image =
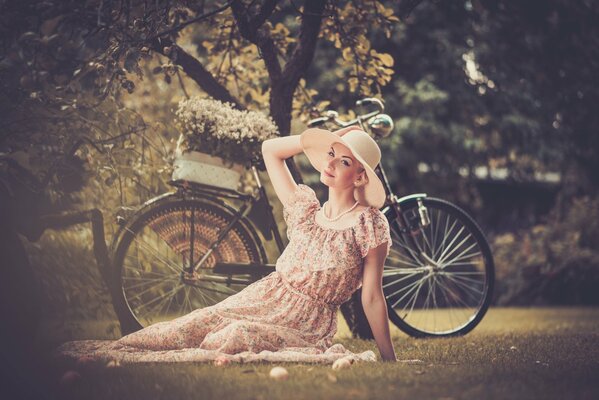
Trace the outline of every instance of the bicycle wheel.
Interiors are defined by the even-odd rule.
[[[430,223],[423,227],[419,216],[417,200],[411,199],[400,205],[403,216],[412,233],[402,233],[399,224],[394,216],[389,219],[393,244],[386,262],[383,277],[383,290],[387,301],[390,320],[403,331],[414,337],[462,335],[470,331],[480,322],[487,310],[491,299],[494,283],[494,267],[492,254],[484,234],[472,218],[460,208],[444,200],[425,197],[421,202],[428,211]]]
[[[115,249],[114,257],[115,277],[122,306],[135,318],[140,328],[162,321],[171,320],[197,309],[213,305],[240,291],[252,281],[250,274],[223,275],[212,272],[216,262],[235,263],[263,263],[264,249],[258,247],[256,235],[239,220],[213,251],[197,273],[196,280],[183,279],[183,270],[192,262],[197,262],[217,238],[219,233],[230,221],[231,213],[220,206],[197,199],[181,199],[173,196],[158,202],[136,216],[126,225]],[[192,241],[192,214],[194,228]]]

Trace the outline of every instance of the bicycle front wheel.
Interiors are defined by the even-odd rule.
[[[390,320],[403,331],[414,337],[462,335],[472,330],[481,320],[488,309],[494,284],[494,267],[492,254],[485,236],[474,220],[463,210],[447,201],[435,198],[425,197],[420,200],[427,211],[430,223],[424,225],[419,213],[417,200],[411,199],[400,204],[403,217],[411,233],[403,232],[395,216],[389,217],[393,244],[384,268],[383,289],[387,301]]]
[[[213,251],[192,280],[183,278],[183,271],[192,263],[197,262],[217,239],[219,233],[230,222],[231,214],[221,206],[197,199],[181,199],[174,196],[157,203],[142,211],[127,224],[115,248],[114,261],[116,285],[122,289],[119,293],[119,305],[133,316],[133,324],[139,329],[158,322],[170,320],[186,314],[196,309],[211,306],[237,293],[252,282],[251,270],[247,274],[225,275],[212,272],[216,263],[263,263],[264,255],[248,227],[238,221]]]

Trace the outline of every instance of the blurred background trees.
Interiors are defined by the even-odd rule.
[[[138,204],[166,190],[176,133],[173,121],[177,101],[195,95],[208,96],[272,115],[282,134],[300,133],[313,112],[331,107],[340,111],[342,117],[352,117],[354,101],[365,96],[381,96],[396,124],[394,135],[380,143],[385,156],[382,162],[398,195],[422,191],[454,201],[476,217],[492,242],[498,270],[497,304],[523,304],[551,302],[598,303],[591,287],[599,283],[596,244],[599,231],[597,220],[599,175],[596,71],[599,60],[598,5],[593,1],[533,0],[518,2],[476,0],[444,1],[223,1],[217,2],[167,1],[147,2],[54,0],[41,2],[5,1],[0,4],[0,108],[3,124],[0,136],[0,148],[35,179],[49,183],[24,215],[34,223],[37,213],[98,207],[110,215],[119,205]],[[88,228],[83,227],[44,235],[38,244],[27,247],[55,312],[74,311],[79,317],[89,315],[84,305],[101,302],[91,255]],[[299,167],[307,184],[318,180],[300,157]],[[84,137],[92,142],[69,155],[72,146]],[[112,219],[106,221],[109,236],[115,229]],[[97,315],[110,315],[110,311],[98,306]]]

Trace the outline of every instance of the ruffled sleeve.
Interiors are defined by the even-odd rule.
[[[313,189],[304,184],[298,184],[297,186],[288,199],[287,204],[283,204],[283,216],[287,226],[287,236],[290,241],[297,227],[308,220],[309,218],[313,218],[313,211],[316,211],[320,205],[319,201]]]
[[[381,211],[375,208],[370,208],[364,215],[356,229],[356,239],[359,251],[362,258],[366,257],[370,249],[377,247],[387,241],[386,254],[388,256],[392,242],[388,220]]]

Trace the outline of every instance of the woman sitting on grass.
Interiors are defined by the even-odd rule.
[[[174,320],[156,323],[115,341],[89,340],[68,342],[59,347],[58,354],[63,356],[114,359],[126,362],[151,361],[187,361],[222,360],[247,362],[256,360],[281,361],[331,362],[342,357],[366,361],[376,361],[376,355],[371,350],[356,354],[333,342],[337,327],[338,306],[350,299],[353,293],[362,286],[362,303],[383,361],[397,361],[390,336],[387,310],[382,288],[383,267],[391,245],[388,221],[379,209],[385,201],[384,188],[374,169],[380,161],[381,153],[377,144],[367,133],[354,126],[333,132],[322,129],[309,129],[298,135],[265,140],[262,145],[264,161],[275,192],[282,203],[289,243],[277,261],[275,271],[219,303],[193,311]],[[328,200],[321,206],[312,188],[295,182],[284,160],[303,151],[316,170],[320,172],[320,181],[329,188]]]

